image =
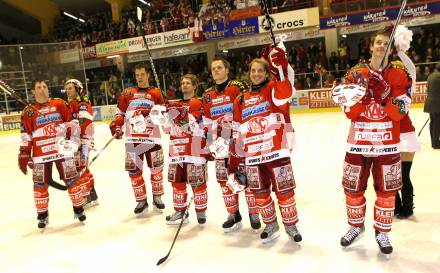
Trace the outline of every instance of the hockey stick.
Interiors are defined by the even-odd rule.
[[[267,0],[261,0],[263,7],[265,15],[265,19],[268,23],[270,34],[273,44],[274,48],[276,46],[276,42],[275,37],[273,31],[272,22],[272,18],[271,18],[269,13],[267,4]]]
[[[171,246],[166,256],[163,257],[159,259],[156,265],[158,266],[165,262],[168,258],[171,252],[179,234],[186,216],[191,205],[195,197],[195,195],[197,188],[203,183],[197,183],[197,184],[193,191],[193,194],[190,199],[185,210],[182,218],[178,228],[175,235]]]
[[[418,136],[419,138],[423,130],[429,121],[430,119],[428,116],[428,118],[420,130],[418,134]]]
[[[397,17],[395,24],[392,30],[392,32],[390,36],[390,40],[385,51],[385,53],[380,64],[379,69],[381,72],[386,58],[388,58],[388,54],[390,50],[394,39],[394,35],[398,25],[400,23],[401,17],[406,6],[407,0],[403,0]]]
[[[140,7],[137,7],[137,18],[140,24],[141,24],[140,27],[141,33],[148,55],[150,64],[152,69],[153,75],[155,79],[157,87],[160,89],[163,97],[166,98],[166,94],[161,88],[159,79],[155,69],[155,67],[150,50],[148,46],[147,41],[145,35],[144,29],[142,23],[142,11]]]
[[[29,106],[30,107],[38,113],[40,113],[38,109],[36,109],[33,105],[29,104],[26,100],[17,95],[14,89],[5,83],[4,81],[0,80],[0,89],[5,93],[15,99],[21,103],[25,106]],[[68,186],[63,185],[53,180],[52,176],[51,175],[48,181],[48,184],[54,188],[58,189],[59,190],[66,191],[68,188]]]

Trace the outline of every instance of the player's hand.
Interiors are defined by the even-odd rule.
[[[27,173],[28,162],[31,161],[30,151],[29,150],[21,149],[18,156],[18,162],[19,168],[22,172],[22,173],[26,175]]]
[[[119,125],[114,121],[112,121],[109,126],[112,136],[115,136],[116,139],[122,139],[123,134],[124,134],[122,130],[120,125]]]

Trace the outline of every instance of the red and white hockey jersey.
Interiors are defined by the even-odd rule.
[[[81,144],[88,144],[92,145],[94,141],[94,135],[93,118],[92,105],[87,96],[78,96],[78,97],[69,102],[69,107],[72,115],[72,119],[78,120],[81,132],[80,134]]]
[[[206,144],[205,131],[201,124],[202,116],[202,102],[198,98],[193,98],[189,100],[183,100],[171,102],[168,106],[167,109],[169,115],[174,116],[174,120],[169,123],[170,127],[164,128],[170,135],[169,158],[171,163],[187,163],[202,164],[206,163],[206,160],[204,150]],[[176,117],[181,114],[185,115],[182,117]]]
[[[224,91],[222,92],[217,91],[214,87],[207,89],[204,94],[202,99],[204,115],[203,116],[204,123],[213,137],[212,141],[221,136],[225,138],[229,138],[231,137],[233,113],[233,103],[237,96],[248,89],[247,83],[237,80],[230,80],[227,85]]]
[[[32,158],[34,163],[45,163],[64,158],[62,154],[58,153],[58,148],[57,141],[61,138],[65,137],[65,130],[67,123],[71,121],[71,114],[68,105],[64,100],[58,99],[49,99],[48,103],[43,104],[35,103],[31,106],[27,106],[23,111],[21,118],[21,127],[20,125],[21,140],[20,149],[26,149],[32,152]]]
[[[286,124],[290,124],[290,116],[289,112],[290,100],[294,94],[291,83],[287,80],[281,81],[272,80],[258,90],[249,90],[245,92],[234,101],[233,127],[234,131],[234,139],[236,143],[242,144],[246,165],[255,165],[276,160],[285,157],[290,157],[290,153],[286,137]],[[237,146],[235,152],[240,156],[240,152]]]
[[[387,81],[391,89],[390,97],[384,106],[371,99],[367,101],[363,100],[349,108],[344,106],[344,111],[347,117],[352,120],[347,143],[347,153],[360,154],[373,156],[399,153],[398,145],[400,141],[400,121],[407,113],[411,99],[407,95],[407,91],[411,86],[411,82],[407,73],[400,62],[392,62],[383,71],[383,78]],[[353,82],[352,72],[359,72],[367,78],[371,68],[368,65],[362,64],[353,68],[348,72],[345,80],[349,83]],[[405,107],[398,107],[397,100],[403,102]]]
[[[143,89],[132,87],[124,90],[118,98],[118,107],[115,120],[121,127],[126,122],[126,127],[125,131],[126,135],[126,143],[144,143],[161,144],[160,130],[158,126],[153,124],[148,114],[152,107],[156,104],[163,104],[164,100],[159,89],[152,87]],[[143,123],[144,126],[134,126],[139,122]]]

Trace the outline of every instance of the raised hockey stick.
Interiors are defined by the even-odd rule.
[[[390,50],[393,43],[394,37],[395,32],[403,14],[404,10],[406,6],[407,0],[403,0],[394,26],[392,30],[392,32],[390,36],[390,40],[385,51],[385,53],[380,64],[379,69],[381,71],[385,62],[385,60],[388,56],[388,54]]]
[[[418,134],[418,136],[419,138],[423,130],[429,121],[430,119],[428,116],[428,118],[420,130]]]
[[[265,15],[265,20],[266,20],[269,27],[270,34],[273,44],[274,48],[277,44],[276,43],[275,37],[273,31],[272,23],[272,19],[269,13],[267,2],[267,0],[261,0],[263,7],[263,8]]]
[[[161,91],[163,97],[166,98],[166,94],[161,88],[159,79],[155,69],[154,61],[153,61],[152,57],[145,35],[144,29],[142,23],[142,9],[139,7],[137,7],[137,18],[140,24],[141,24],[140,27],[141,33],[146,49],[153,74],[154,77],[156,82],[157,88],[159,88]]]
[[[157,265],[158,266],[165,262],[168,258],[171,252],[179,234],[186,216],[191,205],[195,197],[195,194],[198,187],[198,186],[202,184],[197,183],[197,184],[193,191],[193,194],[190,199],[185,210],[182,218],[178,228],[175,235],[171,246],[166,256],[163,257],[158,260]]]
[[[17,95],[17,94],[14,89],[4,82],[5,81],[0,80],[0,89],[5,93],[21,103],[25,106],[28,106],[32,108],[38,113],[40,112],[35,108],[35,107],[30,104],[24,99]],[[53,180],[52,176],[50,176],[48,182],[49,185],[59,190],[65,191],[69,188],[67,187],[69,186],[63,185]]]

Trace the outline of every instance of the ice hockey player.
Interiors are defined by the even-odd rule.
[[[240,164],[244,164],[246,185],[254,194],[259,211],[266,226],[260,236],[263,243],[270,242],[279,236],[279,229],[274,202],[271,196],[272,189],[277,197],[284,228],[287,234],[294,242],[300,242],[302,237],[296,226],[298,219],[294,190],[296,186],[292,169],[289,149],[286,137],[286,131],[290,126],[290,115],[289,111],[290,101],[296,91],[293,87],[294,77],[294,72],[288,63],[284,46],[281,44],[267,51],[269,62],[262,58],[256,58],[250,62],[250,79],[252,83],[251,87],[234,101],[233,127],[234,133],[231,148],[231,154],[234,155],[230,165],[228,185],[233,180],[238,180],[242,183],[243,172]]]
[[[138,216],[140,216],[145,213],[148,207],[146,186],[143,177],[143,163],[145,158],[151,173],[150,178],[152,187],[153,201],[153,205],[156,210],[162,211],[165,207],[160,197],[164,194],[163,185],[163,153],[161,143],[160,128],[152,123],[149,117],[149,112],[154,105],[163,104],[164,100],[159,89],[149,85],[149,72],[146,64],[139,64],[135,66],[135,76],[138,86],[125,89],[118,98],[117,111],[115,118],[110,125],[111,134],[117,139],[121,139],[124,133],[122,128],[125,123],[126,136],[125,145],[125,169],[128,171],[137,204],[133,212]]]
[[[75,123],[71,123],[71,114],[67,104],[63,99],[50,99],[48,88],[44,80],[36,79],[32,84],[32,93],[35,98],[35,102],[25,107],[22,114],[20,131],[21,137],[21,142],[19,150],[18,162],[20,170],[26,175],[28,166],[33,170],[32,174],[34,186],[34,197],[35,205],[37,210],[38,228],[44,229],[48,223],[49,216],[48,211],[49,194],[48,191],[48,180],[52,172],[53,162],[59,173],[60,177],[68,186],[68,192],[73,205],[74,217],[78,219],[82,222],[86,220],[86,216],[83,208],[84,200],[78,178],[77,170],[73,158],[73,153],[78,149],[78,143],[65,140],[74,139],[72,135],[75,130]],[[60,149],[71,150],[71,156],[65,156],[65,154],[60,152]]]
[[[154,123],[161,125],[165,132],[170,135],[169,156],[168,181],[172,184],[173,190],[173,200],[175,212],[166,217],[167,224],[172,225],[177,225],[181,223],[183,217],[183,223],[188,223],[188,213],[184,215],[187,208],[187,184],[189,184],[194,194],[195,209],[198,223],[205,224],[206,220],[207,198],[207,172],[205,148],[206,142],[206,132],[202,123],[202,103],[200,99],[193,97],[198,86],[198,81],[196,76],[192,74],[187,74],[181,77],[180,84],[184,99],[180,100],[170,101],[167,106],[155,106],[150,114]]]
[[[401,160],[399,151],[400,121],[407,113],[410,102],[407,91],[411,86],[411,81],[407,73],[400,63],[388,62],[388,56],[385,56],[386,48],[390,40],[390,32],[385,29],[374,34],[370,40],[370,49],[373,55],[368,63],[361,63],[349,70],[342,85],[335,86],[332,91],[334,101],[341,103],[344,112],[351,122],[347,148],[343,170],[342,184],[346,198],[347,213],[349,229],[340,242],[343,247],[347,247],[364,232],[366,201],[364,194],[367,187],[368,177],[372,174],[377,198],[374,207],[374,226],[377,243],[382,253],[389,254],[393,251],[389,236],[391,229],[395,203],[396,192],[402,187],[401,172]],[[380,67],[383,58],[385,58],[383,68]],[[356,97],[351,95],[357,93]]]
[[[81,184],[83,195],[86,200],[85,208],[95,206],[99,204],[97,194],[94,185],[94,178],[88,167],[89,153],[94,147],[94,135],[93,118],[92,105],[88,98],[87,93],[80,81],[76,79],[70,79],[65,82],[64,86],[67,96],[70,110],[72,115],[72,119],[78,122],[81,131],[80,134],[80,144],[79,149],[75,154],[75,163],[79,174],[81,174],[79,183]]]
[[[241,81],[229,79],[229,71],[230,65],[228,61],[221,57],[215,57],[211,64],[211,72],[215,85],[204,92],[202,100],[204,115],[204,123],[208,128],[208,142],[211,147],[215,161],[216,178],[220,185],[222,192],[226,209],[229,214],[222,226],[225,233],[232,232],[238,230],[242,227],[241,221],[242,217],[239,210],[239,198],[238,193],[233,193],[226,184],[228,177],[228,173],[229,157],[228,153],[221,153],[215,150],[221,147],[221,142],[229,144],[232,130],[231,128],[233,113],[233,103],[236,97],[247,89],[247,84]],[[251,226],[254,230],[258,230],[261,226],[258,211],[253,193],[249,190],[245,190],[245,194]]]

